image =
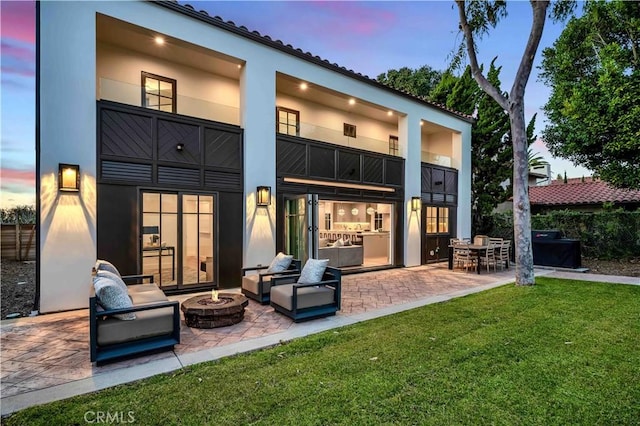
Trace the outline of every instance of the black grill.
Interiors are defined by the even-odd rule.
[[[535,265],[568,268],[575,269],[581,267],[581,255],[580,240],[562,238],[562,232],[558,230],[532,230],[533,261]]]

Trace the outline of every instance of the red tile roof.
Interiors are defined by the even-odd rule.
[[[640,203],[640,190],[635,190],[617,189],[605,182],[588,177],[582,183],[582,178],[576,178],[568,179],[566,184],[561,180],[553,180],[550,185],[529,187],[529,194],[531,205],[570,205],[601,204],[605,202],[622,203]]]

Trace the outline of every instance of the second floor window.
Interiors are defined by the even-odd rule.
[[[176,80],[145,72],[141,72],[142,86],[142,106],[147,108],[174,113],[176,112]]]
[[[299,136],[300,125],[299,120],[299,111],[294,110],[282,107],[276,107],[276,112],[277,132],[280,133],[295,136]]]
[[[389,138],[389,154],[391,155],[395,155],[397,156],[399,151],[398,144],[398,137],[396,136],[390,135]]]
[[[343,127],[344,131],[343,132],[345,136],[349,137],[356,138],[356,125],[351,124],[347,123],[343,123]]]

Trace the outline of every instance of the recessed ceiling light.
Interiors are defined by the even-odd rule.
[[[306,90],[308,87],[307,83],[303,82],[304,83],[301,83],[299,87],[300,87],[301,90]]]
[[[388,111],[387,114],[388,116],[392,116],[393,115],[393,111]]]
[[[356,102],[355,99],[351,98],[351,100],[350,98],[348,102],[349,104],[350,105],[355,105]]]
[[[420,124],[421,127],[422,125],[423,127],[424,123],[421,119]]]
[[[242,64],[237,64],[237,68],[240,69],[242,68]]]
[[[165,41],[163,37],[159,36],[156,36],[155,39],[156,44],[161,45],[163,45]]]

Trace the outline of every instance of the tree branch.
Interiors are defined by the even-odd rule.
[[[539,46],[543,31],[546,17],[546,12],[550,2],[547,0],[531,0],[531,4],[533,11],[533,19],[532,26],[527,44],[523,53],[521,60],[510,94],[510,99],[523,99],[525,87],[528,81],[532,68],[534,58]]]
[[[465,0],[455,0],[459,10],[460,25],[464,35],[472,73],[474,78],[483,90],[491,96],[505,111],[509,111],[509,101],[503,94],[488,81],[482,73],[478,64],[473,35],[473,31],[468,22],[466,14]]]

